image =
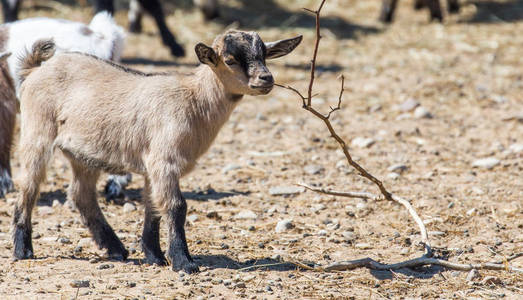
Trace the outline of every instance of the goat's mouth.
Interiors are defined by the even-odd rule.
[[[272,84],[268,84],[270,85],[249,85],[250,88],[256,91],[260,94],[265,94],[269,93],[272,89],[274,85]]]

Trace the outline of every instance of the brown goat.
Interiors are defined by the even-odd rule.
[[[76,53],[65,53],[53,55],[54,45],[52,41],[41,41],[34,45],[32,52],[24,59],[24,66],[19,75],[25,79],[21,88],[21,111],[22,119],[20,147],[20,157],[23,176],[20,185],[20,193],[13,216],[14,257],[18,260],[33,257],[31,237],[31,212],[37,197],[40,183],[44,180],[46,166],[54,148],[60,149],[71,162],[73,176],[68,195],[75,203],[99,247],[107,249],[109,257],[120,260],[126,259],[128,253],[105,219],[97,203],[95,187],[100,170],[121,173],[129,171],[145,175],[144,201],[145,213],[142,246],[148,263],[163,265],[167,263],[159,244],[159,212],[166,214],[169,234],[169,248],[166,254],[174,270],[183,270],[190,273],[199,270],[188,253],[184,228],[187,206],[179,187],[179,179],[193,168],[197,159],[208,149],[222,126],[243,95],[265,95],[273,89],[274,79],[265,64],[265,60],[283,56],[291,52],[301,41],[300,37],[265,44],[255,32],[229,31],[215,39],[212,48],[200,43],[194,48],[201,64],[192,74],[147,74],[122,67],[87,55]],[[39,64],[50,57],[44,64]]]
[[[10,54],[4,53],[0,55],[0,198],[13,189],[11,177],[10,155],[11,149],[16,116],[18,105],[13,82],[11,78],[6,60],[9,55]]]

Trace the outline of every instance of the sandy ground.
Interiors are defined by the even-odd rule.
[[[123,298],[164,299],[247,298],[251,299],[386,298],[523,298],[523,275],[508,272],[482,271],[469,282],[466,272],[448,271],[436,267],[396,272],[377,272],[364,269],[335,273],[305,271],[283,261],[313,262],[321,265],[343,260],[370,257],[385,262],[396,262],[420,256],[418,229],[403,208],[393,203],[365,201],[300,192],[290,196],[271,195],[270,189],[302,182],[339,190],[376,192],[376,188],[352,171],[321,123],[302,109],[298,98],[287,90],[276,88],[268,97],[244,97],[207,154],[200,159],[196,169],[180,183],[189,203],[189,220],[186,226],[190,251],[201,267],[201,272],[193,275],[178,274],[168,268],[141,264],[140,238],[143,222],[143,209],[139,193],[144,180],[136,175],[124,201],[135,204],[136,210],[125,211],[121,204],[106,203],[102,194],[104,181],[99,181],[100,203],[108,220],[132,254],[127,262],[109,262],[90,240],[77,212],[62,204],[71,168],[58,155],[52,164],[33,218],[35,259],[11,262],[10,220],[16,191],[0,202],[0,293],[3,299],[90,299]],[[353,157],[386,184],[390,190],[411,201],[427,225],[433,246],[443,248],[450,261],[464,263],[497,261],[523,250],[523,51],[523,4],[519,1],[465,1],[460,15],[448,17],[443,24],[430,24],[426,12],[413,12],[410,1],[401,1],[396,23],[387,28],[376,21],[381,1],[326,1],[314,104],[325,112],[336,102],[339,87],[338,74],[346,76],[346,91],[341,110],[333,116],[333,125],[350,144]],[[204,23],[201,14],[191,7],[169,12],[168,22],[190,55],[174,62],[159,40],[151,19],[145,19],[143,35],[129,35],[123,63],[142,70],[188,70],[198,61],[191,50],[196,41],[212,42],[213,37],[229,26],[258,31],[265,41],[304,34],[304,43],[290,56],[267,63],[278,82],[305,89],[314,36],[313,19],[299,8],[315,6],[316,1],[294,1],[265,1],[245,7],[242,1],[228,1],[223,23]],[[49,8],[32,6],[43,1],[27,1],[22,17],[49,15],[88,22],[91,8],[56,4]],[[500,160],[492,168],[474,167],[474,162],[485,157]],[[294,227],[279,233],[274,230],[279,221],[289,219]],[[15,176],[21,176],[16,149],[13,155]],[[116,14],[120,24],[127,24],[124,10]],[[75,287],[75,280],[87,280],[86,287]],[[523,258],[518,258],[511,265],[523,268]],[[162,230],[162,245],[165,249],[166,232]],[[408,107],[413,103],[423,108]]]

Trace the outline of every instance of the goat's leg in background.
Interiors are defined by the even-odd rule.
[[[1,0],[2,6],[3,15],[4,19],[4,23],[16,21],[18,18],[18,14],[20,6],[22,0]]]
[[[448,9],[449,13],[459,13],[460,8],[459,1],[457,0],[447,0]]]
[[[382,22],[386,23],[390,23],[393,21],[395,9],[396,9],[398,0],[383,0],[382,2],[382,6],[380,15],[379,20]]]
[[[6,193],[13,190],[13,184],[11,176],[10,155],[15,124],[18,103],[16,97],[12,81],[10,77],[5,59],[9,55],[3,55],[0,59],[1,60],[0,65],[0,198],[4,197]]]
[[[415,0],[414,3],[414,9],[416,10],[420,10],[426,7],[426,3],[425,1],[427,0]]]
[[[433,20],[443,21],[443,17],[439,0],[426,0],[426,3],[429,9],[430,13],[430,19]]]
[[[159,0],[139,0],[139,2],[144,9],[155,19],[157,25],[160,32],[163,43],[170,48],[172,55],[176,57],[181,57],[185,56],[185,50],[181,45],[177,43],[176,39],[167,26],[165,18],[161,4]]]
[[[128,15],[129,27],[129,31],[135,33],[140,33],[142,30],[142,23],[143,9],[138,1],[139,0],[131,0],[130,2]]]

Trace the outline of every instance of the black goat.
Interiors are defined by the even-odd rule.
[[[414,9],[421,9],[425,7],[429,8],[431,20],[437,20],[441,22],[443,19],[443,17],[439,0],[416,0],[414,4]],[[398,1],[399,0],[383,0],[382,4],[382,8],[379,20],[386,23],[391,23],[393,20],[394,14]],[[458,13],[460,8],[458,0],[447,0],[448,8],[449,13]]]

